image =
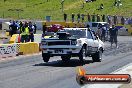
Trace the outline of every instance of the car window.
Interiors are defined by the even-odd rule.
[[[80,38],[86,38],[86,30],[64,30],[67,32],[73,37]]]
[[[98,25],[98,23],[92,23],[92,27],[97,27]]]
[[[87,38],[89,39],[93,39],[92,35],[89,30],[88,32],[87,30]]]

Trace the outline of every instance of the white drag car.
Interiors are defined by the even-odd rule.
[[[99,61],[101,61],[102,57],[102,54],[104,50],[104,43],[96,36],[95,36],[91,30],[87,28],[65,28],[61,31],[57,32],[55,36],[50,38],[42,38],[41,43],[42,55],[44,62],[48,62],[50,58],[50,57],[55,56],[61,56],[62,60],[62,61],[66,62],[70,60],[71,57],[79,57],[80,61],[83,62],[84,58],[88,56],[92,57],[92,58],[94,62]]]

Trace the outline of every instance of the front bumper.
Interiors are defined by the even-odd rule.
[[[44,54],[48,54],[52,56],[57,56],[70,55],[75,55],[79,53],[81,49],[81,46],[46,46],[48,47],[42,48],[42,53]]]

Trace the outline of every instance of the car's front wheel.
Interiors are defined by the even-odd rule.
[[[81,51],[80,49],[79,58],[82,63],[83,63],[85,58],[86,58],[86,54],[87,50],[86,51],[85,47],[82,47]]]
[[[42,54],[43,60],[44,62],[48,62],[50,58],[51,57],[47,54]]]
[[[95,53],[92,57],[93,62],[101,62],[102,58],[102,51],[100,49],[99,51]]]

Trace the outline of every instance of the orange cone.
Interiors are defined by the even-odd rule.
[[[21,38],[19,33],[18,39],[18,43],[20,43]]]

